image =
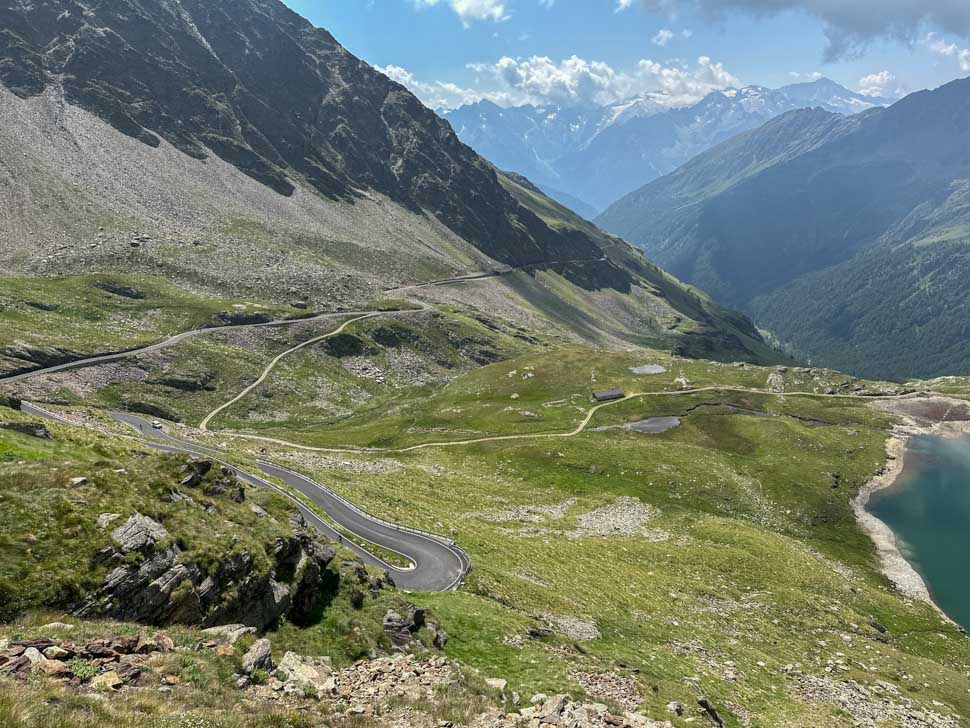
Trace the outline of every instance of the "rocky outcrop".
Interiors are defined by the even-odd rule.
[[[37,367],[25,366],[22,371],[28,371],[34,368],[55,366],[75,361],[83,357],[81,353],[60,347],[29,345],[22,342],[0,347],[0,355],[11,359],[36,365]]]
[[[264,313],[253,313],[234,311],[232,312],[221,312],[214,317],[209,325],[211,327],[250,325],[266,323],[272,320],[270,316]]]
[[[152,624],[180,623],[206,626],[232,624],[264,630],[285,617],[297,624],[309,623],[338,589],[339,576],[328,569],[335,556],[335,549],[306,531],[300,517],[293,536],[277,538],[268,548],[271,564],[269,570],[261,571],[253,555],[247,551],[225,555],[214,573],[208,573],[185,556],[163,525],[136,512],[111,532],[114,545],[97,553],[96,562],[110,567],[99,591],[75,611],[81,617],[103,616],[121,620]]]
[[[401,652],[409,650],[414,642],[414,636],[425,624],[425,609],[410,607],[404,617],[395,610],[388,610],[384,616],[382,625],[383,631],[391,645],[392,651]]]
[[[51,434],[45,425],[39,423],[25,422],[0,422],[0,430],[6,430],[41,439],[51,439]]]
[[[93,688],[115,690],[126,684],[136,681],[150,657],[155,654],[172,652],[175,648],[174,642],[164,634],[153,635],[140,634],[106,639],[97,639],[82,643],[44,638],[11,642],[0,651],[0,674],[23,677],[33,673],[42,673],[52,678],[69,681],[76,686],[88,681]]]
[[[142,414],[151,417],[166,420],[172,422],[181,422],[182,418],[175,412],[162,405],[149,402],[129,402],[126,406],[127,410],[133,413]]]
[[[178,372],[168,374],[149,380],[148,384],[158,385],[187,392],[211,391],[215,388],[210,384],[215,377],[215,372],[206,371],[197,373],[182,373]]]
[[[263,670],[270,671],[273,667],[271,644],[268,639],[260,639],[255,642],[242,658],[242,669],[247,675],[251,675],[258,670]]]
[[[20,399],[9,395],[0,395],[0,407],[4,407],[10,409],[17,410],[17,411],[21,410],[22,403]]]
[[[142,300],[147,297],[144,293],[132,287],[119,284],[113,281],[97,281],[92,285],[97,288],[111,294],[134,300]]]
[[[538,700],[534,706],[521,710],[516,724],[536,728],[672,728],[670,721],[658,722],[632,712],[626,712],[621,715],[612,714],[607,706],[599,703],[585,703],[575,702],[565,695],[556,695],[551,697],[537,696]]]

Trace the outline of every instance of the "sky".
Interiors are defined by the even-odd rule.
[[[284,0],[291,8],[334,35],[347,49],[413,90],[427,105],[440,111],[487,98],[501,105],[611,103],[647,94],[668,106],[688,105],[713,90],[752,84],[775,87],[825,76],[863,94],[894,98],[970,74],[970,0]]]

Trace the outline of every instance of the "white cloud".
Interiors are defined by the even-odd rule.
[[[903,90],[896,76],[888,70],[883,70],[865,76],[858,81],[858,92],[866,96],[889,98],[899,97],[903,95]]]
[[[503,105],[509,105],[514,101],[505,94],[499,93],[484,93],[464,88],[452,83],[436,81],[427,82],[418,80],[412,73],[401,67],[393,65],[375,68],[393,80],[405,86],[421,100],[428,107],[438,110],[448,110],[467,104],[474,103],[486,98]]]
[[[465,88],[449,82],[419,80],[404,68],[393,65],[378,69],[391,78],[406,86],[427,105],[435,109],[444,110],[485,99],[502,106],[514,106],[527,104],[546,105],[610,104],[640,96],[648,96],[659,106],[675,107],[691,105],[712,91],[740,85],[740,81],[719,63],[706,56],[699,57],[693,66],[679,62],[663,63],[643,58],[631,71],[620,71],[603,62],[586,60],[575,55],[558,62],[544,56],[516,58],[506,56],[493,63],[474,64],[468,67],[479,75],[474,88]]]
[[[483,21],[487,20],[498,22],[508,19],[505,7],[504,0],[414,0],[414,4],[419,8],[436,6],[444,2],[451,7],[458,16],[465,27],[476,21]],[[549,0],[548,5],[551,6],[553,0]]]
[[[970,72],[970,49],[961,49],[954,43],[948,43],[944,40],[934,33],[929,33],[924,40],[924,44],[933,52],[939,55],[949,57],[955,58],[959,64],[962,71],[966,72]]]
[[[633,5],[635,0],[617,0],[617,3],[615,12],[621,12],[628,9]]]
[[[823,74],[817,71],[802,73],[804,72],[790,71],[789,76],[799,81],[816,81],[825,78]]]
[[[652,37],[651,42],[656,45],[662,47],[666,47],[674,37],[674,32],[665,28],[660,30]]]
[[[740,11],[757,17],[770,16],[789,11],[799,11],[815,17],[823,22],[829,43],[825,57],[830,60],[857,52],[873,38],[892,38],[909,43],[914,41],[924,27],[933,27],[958,36],[970,36],[970,3],[965,0],[640,0],[647,10],[675,15],[686,7],[697,7],[711,16],[719,16],[731,11]]]

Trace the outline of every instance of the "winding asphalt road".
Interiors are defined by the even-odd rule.
[[[138,433],[138,441],[160,451],[198,456],[213,459],[230,468],[240,480],[252,486],[271,488],[293,501],[310,524],[326,535],[353,550],[367,563],[387,570],[399,588],[416,590],[445,591],[457,588],[470,568],[469,557],[449,539],[385,521],[370,515],[329,489],[304,475],[266,461],[257,464],[264,474],[281,481],[318,507],[339,526],[356,538],[401,556],[412,565],[406,570],[389,564],[359,544],[345,540],[340,533],[291,493],[260,476],[243,470],[225,461],[225,454],[217,450],[181,440],[154,428],[144,417],[113,411],[112,416]],[[156,343],[129,350],[98,355],[0,378],[0,384],[13,383],[45,375],[134,357],[164,349],[196,336],[222,331],[280,327],[315,321],[352,318],[335,331],[302,343],[278,356],[264,372],[264,379],[279,360],[293,352],[336,334],[352,322],[382,314],[373,310],[324,314],[302,318],[189,330]],[[519,268],[505,268],[392,289],[388,293],[502,277]],[[75,426],[74,422],[37,406],[24,402],[23,411],[29,414]],[[255,384],[207,417],[203,426],[214,416],[246,395]]]
[[[240,324],[194,329],[181,333],[159,342],[138,348],[83,358],[53,366],[40,368],[18,374],[0,377],[0,384],[13,383],[43,375],[135,357],[164,349],[196,336],[220,332],[265,328],[274,328],[294,325],[302,323],[363,315],[370,312],[360,311],[320,314],[303,318],[289,319],[250,324]]]
[[[273,489],[294,502],[310,525],[334,541],[340,542],[358,554],[365,563],[386,570],[398,588],[409,590],[446,591],[459,587],[471,564],[466,554],[448,539],[387,522],[367,514],[348,501],[314,480],[281,466],[263,462],[258,464],[264,475],[280,480],[318,507],[342,528],[356,538],[395,553],[411,563],[410,568],[401,568],[388,563],[353,541],[344,538],[340,533],[292,494],[263,477],[241,469],[225,461],[221,451],[181,440],[161,430],[154,429],[148,420],[128,413],[112,412],[114,418],[138,433],[137,441],[159,451],[208,458],[228,467],[242,481],[254,487]],[[22,409],[27,414],[75,426],[76,423],[35,405],[23,402]]]

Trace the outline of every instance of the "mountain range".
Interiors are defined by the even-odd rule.
[[[877,382],[796,361],[740,314],[660,268],[639,249],[550,197],[533,179],[481,157],[414,96],[276,0],[17,0],[0,5],[0,726],[104,726],[590,728],[959,726],[970,718],[970,645],[963,627],[947,620],[865,500],[901,472],[904,437],[970,430],[970,380]],[[968,83],[847,116],[818,108],[788,112],[705,153],[613,207],[605,220],[808,354],[877,370],[967,360]],[[648,97],[621,108],[589,144],[605,144],[627,126],[673,124],[679,112],[656,111]],[[766,100],[752,89],[712,96],[682,117],[722,119]],[[962,591],[940,605],[966,617]],[[562,139],[583,120],[562,112]]]
[[[789,111],[816,106],[835,113],[852,114],[891,102],[886,99],[861,95],[825,78],[775,89],[753,86],[712,92],[694,105],[671,109],[653,94],[608,105],[529,105],[505,108],[485,100],[445,113],[461,140],[501,168],[525,175],[554,198],[591,218],[627,193],[674,170],[694,156],[739,133],[761,126],[767,121]]]
[[[636,243],[675,274],[706,289],[717,299],[749,313],[803,359],[867,376],[897,379],[964,373],[970,352],[970,306],[967,289],[970,256],[970,78],[914,94],[889,107],[846,117],[818,109],[791,112],[702,154],[672,174],[647,185],[614,204],[597,222]]]
[[[597,342],[649,341],[715,356],[753,358],[767,352],[751,324],[662,273],[626,243],[606,235],[533,190],[512,182],[458,139],[449,126],[405,89],[348,52],[325,30],[316,28],[277,0],[122,0],[90,6],[58,0],[0,6],[0,198],[3,270],[41,275],[114,271],[159,276],[213,294],[254,295],[287,302],[297,295],[313,305],[351,307],[377,298],[398,285],[502,267],[520,271],[468,304],[532,323],[538,320],[572,338]]]

